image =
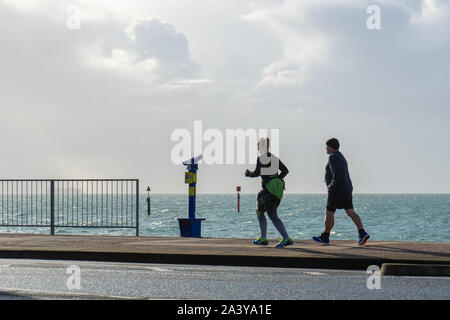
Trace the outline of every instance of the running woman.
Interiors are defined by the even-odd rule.
[[[334,214],[337,209],[345,209],[346,213],[353,221],[359,233],[359,238],[358,245],[362,245],[366,243],[369,238],[369,234],[364,229],[359,215],[354,211],[352,197],[353,188],[348,169],[347,161],[339,150],[340,146],[339,141],[335,137],[326,142],[326,150],[329,155],[329,160],[327,166],[326,164],[325,180],[328,190],[328,198],[327,202],[323,233],[319,237],[314,236],[313,240],[320,243],[329,244],[329,238],[331,230],[334,225]]]
[[[259,192],[257,198],[257,207],[256,211],[260,228],[260,236],[252,242],[256,245],[268,245],[267,232],[267,221],[264,213],[266,212],[277,230],[281,234],[282,238],[279,243],[274,246],[280,248],[293,244],[293,240],[288,235],[283,223],[277,215],[277,209],[280,203],[285,185],[283,179],[289,172],[286,166],[275,156],[269,152],[269,138],[265,137],[258,140],[258,148],[260,155],[257,160],[255,171],[245,170],[245,177],[262,177],[262,188]],[[277,171],[281,171],[280,175]]]

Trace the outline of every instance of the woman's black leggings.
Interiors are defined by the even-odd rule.
[[[277,206],[273,205],[270,209],[267,209],[267,213],[272,222],[277,230],[285,240],[289,238],[283,223],[280,219],[277,214]],[[267,237],[267,220],[264,212],[260,214],[259,214],[257,209],[257,215],[260,227],[261,233],[261,239],[263,239]]]

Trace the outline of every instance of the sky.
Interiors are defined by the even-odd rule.
[[[171,151],[177,143],[170,138],[176,129],[185,129],[194,134],[194,121],[201,121],[204,130],[255,129],[279,129],[279,157],[291,171],[286,179],[286,193],[325,193],[324,171],[327,160],[325,141],[334,136],[341,141],[341,150],[348,162],[355,193],[450,193],[450,87],[450,0],[351,1],[347,0],[266,0],[256,1],[234,0],[135,1],[101,0],[0,0],[0,134],[1,152],[0,165],[2,178],[139,178],[142,190],[149,185],[154,193],[187,193],[183,165],[172,162]],[[238,184],[246,194],[257,192],[260,187],[259,179],[244,178],[244,170],[255,165],[247,164],[201,164],[198,175],[198,193],[234,193]],[[367,7],[375,4],[379,9],[380,29],[369,29]]]

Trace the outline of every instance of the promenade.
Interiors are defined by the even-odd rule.
[[[294,245],[281,249],[273,248],[277,241],[273,239],[268,247],[253,246],[250,239],[183,238],[177,237],[145,237],[65,235],[0,234],[0,258],[13,258],[100,261],[145,263],[193,264],[204,265],[279,267],[366,270],[371,264],[380,266],[384,263],[400,263],[450,266],[450,243],[426,242],[369,241],[363,246],[356,246],[356,240],[333,240],[328,247],[309,240],[295,240]]]

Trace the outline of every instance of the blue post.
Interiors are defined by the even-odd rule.
[[[192,183],[189,183],[189,206],[188,215],[189,219],[195,219],[196,202],[196,178],[195,179]],[[194,166],[188,165],[188,172],[191,173],[193,177],[196,177],[198,166],[196,164],[194,169]]]
[[[180,230],[181,237],[201,237],[201,221],[206,219],[198,219],[195,217],[196,205],[196,186],[197,180],[198,162],[202,157],[201,155],[196,158],[193,158],[183,163],[183,164],[187,166],[187,170],[188,170],[185,174],[185,183],[189,184],[188,195],[189,195],[188,210],[188,218],[178,218]]]

